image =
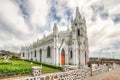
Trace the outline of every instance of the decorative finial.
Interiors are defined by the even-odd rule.
[[[39,39],[39,37],[37,40],[38,43]]]
[[[83,22],[86,23],[85,17],[83,17]]]
[[[57,26],[56,22],[55,24],[54,22],[54,26]]]
[[[53,31],[55,30],[58,30],[57,24],[55,23],[54,22]]]
[[[67,31],[69,31],[69,25],[67,25]]]
[[[79,0],[76,0],[75,3],[76,3],[76,7],[77,7],[79,2],[77,1]]]
[[[44,33],[43,38],[45,38],[45,34]]]
[[[72,15],[71,22],[73,22],[73,17]]]

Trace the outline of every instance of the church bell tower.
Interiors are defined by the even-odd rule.
[[[88,45],[87,30],[85,17],[81,16],[80,11],[79,13],[79,9],[80,8],[76,7],[76,15],[74,19],[73,21],[72,19],[72,39],[74,43],[75,41],[78,48],[76,52],[78,52],[75,54],[79,56],[78,61],[78,63],[76,64],[85,65],[86,65],[89,60],[88,56],[89,50],[88,49]]]

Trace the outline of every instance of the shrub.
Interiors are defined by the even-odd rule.
[[[24,61],[32,62],[36,64],[44,65],[45,66],[55,69],[62,70],[62,67],[49,64],[42,63],[33,61],[27,60]]]
[[[10,62],[4,62],[0,63],[0,65],[8,65],[13,63]]]

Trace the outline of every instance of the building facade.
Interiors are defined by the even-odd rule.
[[[88,55],[89,54],[88,45],[87,30],[85,18],[81,16],[80,12],[79,11],[78,6],[76,9],[76,14],[75,18],[71,21],[71,28],[69,31],[69,27],[67,30],[63,31],[58,31],[58,27],[56,23],[55,25],[54,23],[53,30],[52,34],[48,35],[49,36],[45,36],[40,40],[38,40],[31,45],[26,46],[22,47],[21,48],[21,59],[33,60],[34,61],[50,64],[57,65],[61,65],[59,66],[66,65],[86,65],[89,60]]]

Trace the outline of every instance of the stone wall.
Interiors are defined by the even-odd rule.
[[[29,77],[18,79],[12,79],[15,80],[84,80],[86,78],[91,76],[90,68],[87,67],[87,68],[80,69],[67,71],[66,72],[62,72],[54,74],[50,74],[43,76]]]
[[[92,73],[91,73],[93,76],[97,74],[103,73],[109,71],[109,70],[108,66],[104,65],[98,65],[100,66],[96,66],[94,67],[96,68],[92,69]]]
[[[81,69],[72,70],[68,69],[64,72],[55,73],[51,74],[48,74],[44,76],[41,76],[29,77],[18,79],[12,79],[15,80],[84,80],[85,78],[93,76],[99,74],[109,71],[111,71],[109,69],[110,67],[105,65],[101,65],[97,66],[96,64],[95,68],[92,69],[86,66],[82,66],[78,67]],[[114,64],[110,66],[112,67],[111,68],[112,70],[120,67],[120,65],[118,64]],[[116,65],[116,66],[114,69],[113,66]],[[72,67],[68,67],[66,68],[70,68]]]

